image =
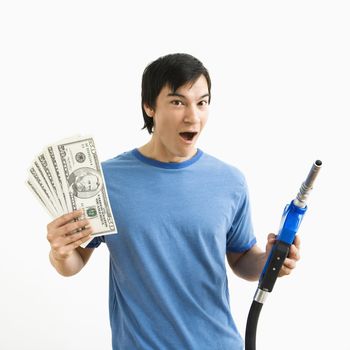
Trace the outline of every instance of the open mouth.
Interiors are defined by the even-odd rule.
[[[193,139],[197,134],[197,132],[180,132],[180,136],[185,140],[188,141],[192,141]]]

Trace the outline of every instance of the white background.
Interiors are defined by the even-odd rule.
[[[86,268],[77,276],[66,278],[59,276],[49,264],[46,225],[51,219],[24,185],[29,165],[34,157],[45,145],[77,133],[94,135],[102,161],[148,141],[147,131],[141,131],[140,86],[142,72],[146,65],[161,55],[178,52],[187,52],[199,58],[209,70],[213,81],[210,119],[198,145],[203,150],[239,167],[245,174],[250,188],[254,225],[259,244],[264,248],[266,235],[277,230],[284,205],[296,195],[314,160],[322,159],[324,166],[310,197],[309,208],[299,232],[302,239],[301,260],[292,275],[279,280],[262,311],[257,333],[257,349],[350,349],[348,338],[349,222],[349,143],[348,131],[350,80],[350,13],[347,1],[166,1],[28,1],[4,0],[0,6],[0,64],[1,167],[0,348],[5,350],[110,349],[110,335],[108,313],[108,252],[105,245],[96,250]],[[240,280],[229,273],[232,313],[243,336],[246,318],[257,284]]]

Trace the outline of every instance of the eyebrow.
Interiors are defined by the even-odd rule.
[[[183,95],[175,92],[171,92],[173,93],[168,93],[167,97],[175,97],[173,96],[180,97],[186,99],[186,96]],[[207,93],[203,95],[198,99],[201,99],[205,97],[209,97],[210,96],[209,93]]]

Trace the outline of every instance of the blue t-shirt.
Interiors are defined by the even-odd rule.
[[[96,247],[102,242],[106,243],[110,252],[110,276],[109,307],[113,349],[130,350],[234,350],[243,349],[243,343],[231,315],[225,263],[225,252],[243,252],[250,249],[256,242],[252,227],[247,189],[243,175],[235,168],[199,150],[193,158],[179,163],[163,163],[144,156],[136,148],[102,163],[107,188],[112,209],[119,233],[95,238],[87,247]]]

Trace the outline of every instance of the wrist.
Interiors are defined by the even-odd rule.
[[[56,252],[52,249],[51,248],[49,255],[51,261],[60,263],[67,259],[67,257],[64,257]]]

